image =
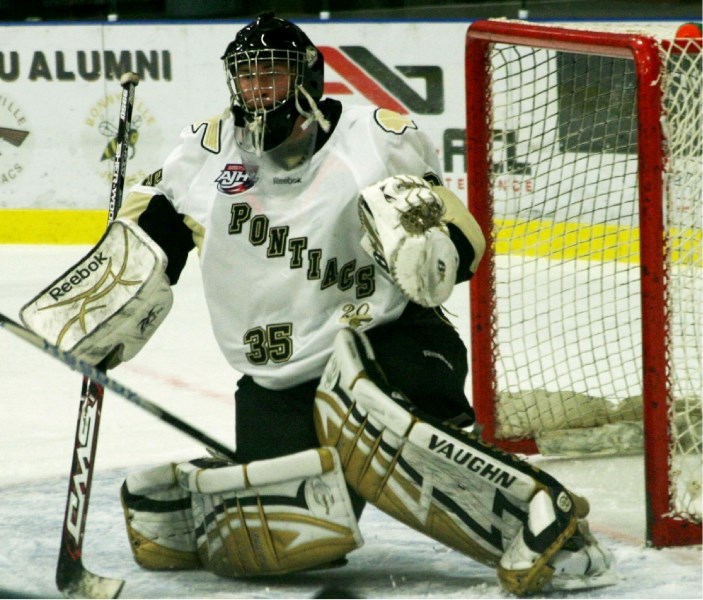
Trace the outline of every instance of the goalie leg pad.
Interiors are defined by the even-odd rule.
[[[364,499],[411,527],[489,566],[497,566],[503,551],[504,539],[512,539],[518,532],[526,515],[529,499],[536,489],[535,479],[516,468],[517,462],[495,456],[475,438],[459,439],[461,430],[429,423],[418,417],[403,396],[385,383],[367,338],[358,332],[347,329],[339,333],[335,341],[333,354],[324,372],[316,395],[315,416],[317,432],[321,443],[335,445],[340,452],[347,481]]]
[[[177,465],[177,475],[182,488],[192,494],[193,515],[198,551],[205,568],[221,576],[232,577],[274,575],[321,567],[334,563],[363,544],[342,472],[338,454],[333,448],[320,448],[269,460],[254,461],[246,465],[192,461]]]
[[[396,390],[389,386],[375,361],[367,337],[356,331],[344,330],[336,337],[333,354],[323,374],[316,397],[315,420],[320,443],[336,446],[340,453],[347,481],[364,499],[417,530],[487,565],[502,567],[502,584],[510,591],[518,590],[512,579],[523,579],[528,575],[535,584],[546,584],[548,580],[531,574],[540,571],[575,531],[577,519],[588,512],[587,503],[568,492],[553,478],[526,463],[486,444],[471,434],[421,414]],[[503,562],[503,557],[519,539],[525,539],[525,526],[534,511],[537,516],[545,506],[558,518],[554,524],[535,531],[547,558],[527,564]],[[528,573],[510,577],[523,566]]]
[[[71,352],[84,361],[95,365],[110,355],[110,367],[135,356],[167,316],[174,300],[165,270],[167,259],[160,247],[133,222],[119,219],[111,224],[98,244],[80,261],[47,287],[21,309],[20,316],[26,326],[62,349]]]
[[[196,549],[190,494],[178,485],[173,464],[167,464],[128,475],[121,489],[121,502],[123,507],[128,537],[135,561],[144,568],[157,570],[170,569],[191,569],[203,567]]]

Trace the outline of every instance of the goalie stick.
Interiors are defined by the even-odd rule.
[[[235,461],[235,450],[218,441],[110,377],[107,373],[78,358],[70,352],[61,349],[0,312],[0,327],[6,330],[53,357],[72,369],[83,374],[87,391],[81,397],[81,409],[69,489],[69,497],[56,578],[58,587],[66,597],[87,598],[117,598],[125,581],[98,576],[83,567],[81,553],[88,499],[93,471],[97,432],[104,389],[108,389],[223,456]]]
[[[124,580],[101,577],[89,571],[82,564],[82,547],[93,476],[104,390],[101,384],[84,374],[82,385],[73,454],[56,576],[57,589],[66,597],[117,598],[122,588]],[[127,72],[120,79],[122,92],[108,212],[108,224],[113,221],[121,205],[128,153],[132,111],[134,103],[135,88],[139,81],[137,74]]]
[[[235,462],[235,450],[209,436],[168,411],[117,381],[102,370],[89,364],[68,351],[63,350],[0,312],[0,327],[55,358],[73,370],[79,372],[96,384],[115,393],[131,403],[136,405],[214,451],[223,455]]]

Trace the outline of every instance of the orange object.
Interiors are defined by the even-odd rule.
[[[677,29],[676,36],[677,39],[684,38],[702,38],[702,28],[700,23],[687,22],[683,24]]]

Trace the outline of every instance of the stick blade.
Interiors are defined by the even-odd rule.
[[[125,581],[120,579],[116,579],[99,576],[85,569],[81,562],[71,562],[58,567],[56,580],[58,589],[64,598],[118,598]]]

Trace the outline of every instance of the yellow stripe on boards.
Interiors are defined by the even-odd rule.
[[[60,210],[38,209],[0,209],[0,244],[72,244],[77,245],[97,243],[107,227],[107,210],[78,210],[68,209]]]
[[[559,260],[585,259],[604,262],[616,260],[627,262],[639,262],[639,229],[613,225],[536,221],[496,220],[497,237],[496,242],[496,250],[498,254],[514,254],[541,257]]]
[[[639,263],[639,228],[605,224],[590,225],[586,224],[542,221],[521,221],[505,219],[496,219],[496,253],[541,257],[557,260],[581,259],[606,262],[615,260],[632,263]],[[107,227],[107,210],[0,209],[0,244],[53,244],[80,245],[97,243]],[[700,229],[677,230],[673,228],[670,233],[671,256],[672,264],[682,264],[703,267],[703,236]]]
[[[556,260],[569,260],[578,259],[605,262],[617,261],[631,263],[639,263],[640,231],[638,227],[629,227],[610,224],[593,224],[540,221],[520,221],[505,219],[496,219],[496,230],[495,248],[496,254],[541,257]],[[683,264],[701,267],[703,263],[703,254],[701,250],[702,238],[701,229],[680,230],[672,228],[669,233],[669,240],[672,264]]]
[[[672,230],[670,245],[673,264],[680,264],[691,265],[699,268],[703,268],[703,233],[700,229],[690,230]]]

